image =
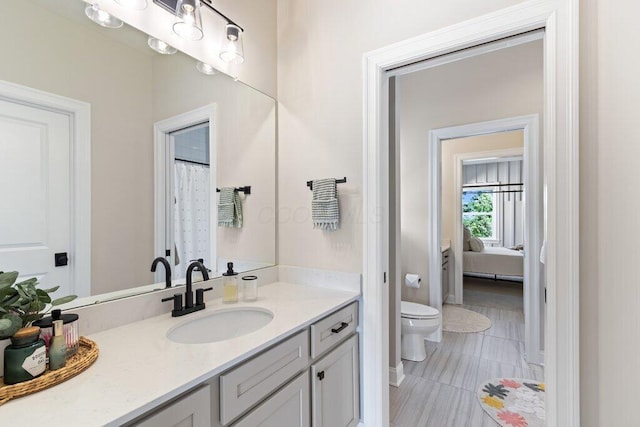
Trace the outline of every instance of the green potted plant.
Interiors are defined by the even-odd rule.
[[[48,289],[37,289],[38,282],[36,277],[17,283],[19,272],[0,272],[0,376],[3,376],[4,356],[4,350],[10,343],[10,338],[21,328],[30,326],[35,321],[43,317],[52,307],[64,304],[77,299],[76,295],[67,296],[52,300],[50,294],[58,291],[59,285]]]

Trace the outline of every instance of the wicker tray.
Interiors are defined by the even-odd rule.
[[[54,371],[47,370],[44,374],[32,380],[12,385],[6,385],[0,380],[0,406],[12,399],[38,392],[63,382],[79,374],[88,368],[94,363],[98,356],[99,351],[96,343],[82,336],[79,341],[79,348],[76,354],[67,360],[65,367]]]

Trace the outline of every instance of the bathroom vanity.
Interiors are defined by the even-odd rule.
[[[26,425],[35,425],[42,419],[50,419],[48,425],[68,425],[71,419],[74,425],[189,426],[251,426],[256,425],[293,426],[356,426],[360,420],[359,375],[358,292],[339,290],[281,282],[260,286],[260,297],[256,302],[223,305],[219,299],[207,301],[207,309],[182,318],[172,318],[170,313],[89,335],[100,347],[100,356],[94,366],[79,376],[51,389],[7,403],[0,408],[5,418],[18,419]],[[195,344],[177,343],[168,338],[170,331],[218,312],[227,312],[233,310],[260,310],[273,314],[273,319],[258,330],[221,341]],[[52,408],[56,408],[58,415],[52,419],[48,417]]]

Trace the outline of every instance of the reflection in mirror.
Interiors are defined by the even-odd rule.
[[[22,276],[38,276],[43,285],[62,285],[61,293],[75,293],[95,301],[140,292],[140,286],[164,281],[164,273],[160,267],[155,277],[150,271],[151,260],[159,256],[166,257],[174,269],[173,278],[182,278],[191,259],[203,259],[214,277],[231,260],[240,272],[275,264],[275,100],[223,75],[205,75],[196,69],[197,61],[180,52],[170,55],[157,53],[148,46],[148,36],[126,25],[118,29],[103,29],[86,18],[82,0],[31,0],[1,4],[1,15],[22,16],[24,20],[7,20],[0,28],[0,38],[4,41],[0,85],[0,191],[6,198],[0,211],[0,270],[19,270]],[[251,186],[251,194],[239,193],[236,199],[242,208],[242,228],[219,226],[219,188]],[[162,126],[201,111],[210,111],[202,121],[172,128]],[[85,237],[90,240],[90,257],[82,261],[89,251],[76,251]],[[79,161],[83,147],[90,149],[90,161]],[[68,258],[67,265],[54,266],[65,252]],[[85,217],[79,215],[81,205],[88,206]],[[84,193],[81,184],[91,182]],[[89,217],[91,226],[81,227]],[[85,121],[82,111],[90,112]]]

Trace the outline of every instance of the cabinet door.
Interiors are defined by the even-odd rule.
[[[355,334],[311,367],[312,381],[312,426],[317,427],[339,427],[356,426],[359,421],[359,366],[358,335]]]
[[[309,427],[310,421],[310,404],[309,381],[308,371],[307,370],[294,380],[257,407],[254,410],[234,424],[233,427]]]
[[[450,291],[449,290],[449,264],[450,263],[446,262],[442,265],[442,299],[443,303],[446,302],[448,296]]]
[[[211,427],[210,390],[207,386],[186,395],[178,400],[155,412],[151,415],[140,422],[133,425],[140,427]]]

